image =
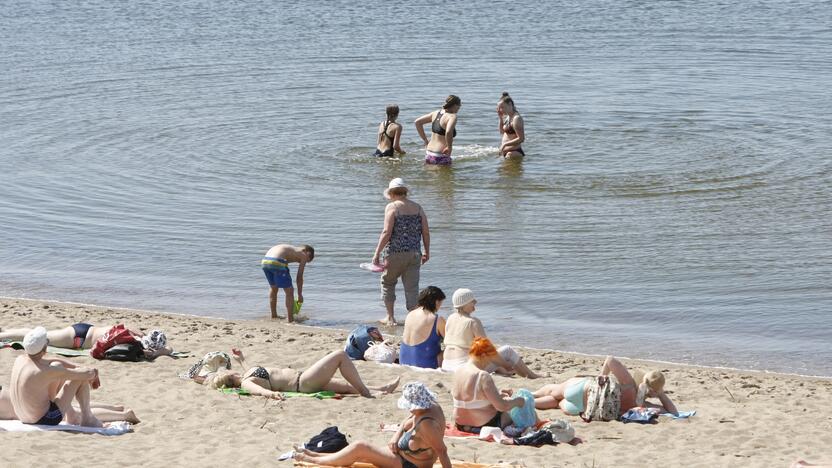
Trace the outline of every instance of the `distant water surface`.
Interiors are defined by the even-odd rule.
[[[432,259],[422,270],[423,285],[474,289],[485,328],[499,341],[564,350],[832,376],[832,92],[832,5],[829,1],[669,2],[363,2],[117,2],[93,0],[52,3],[5,1],[0,14],[0,294],[76,301],[235,318],[263,317],[267,312],[266,283],[258,264],[262,252],[277,242],[312,243],[319,255],[307,271],[304,309],[311,324],[346,327],[383,316],[377,277],[356,267],[370,258],[383,220],[382,190],[391,177],[404,177],[432,224]],[[454,167],[427,171],[412,120],[438,107],[449,92],[463,97]],[[519,165],[499,161],[495,103],[502,90],[510,91],[526,121],[528,158]],[[385,162],[371,157],[377,125],[391,101],[401,105],[406,157]]]

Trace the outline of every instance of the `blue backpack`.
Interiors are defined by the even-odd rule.
[[[371,345],[374,341],[383,341],[383,337],[377,327],[364,325],[360,325],[351,332],[346,340],[344,350],[352,360],[364,360],[364,353]]]

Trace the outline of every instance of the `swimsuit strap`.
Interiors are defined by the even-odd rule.
[[[387,134],[387,130],[390,125],[392,122],[388,120],[386,120],[384,124],[383,130],[382,132],[386,137],[390,139],[392,145],[393,141],[393,137]]]

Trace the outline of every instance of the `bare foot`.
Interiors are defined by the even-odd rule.
[[[401,377],[397,377],[391,381],[387,384],[383,386],[377,387],[375,388],[383,394],[388,394],[393,392],[398,386],[400,382]]]
[[[89,415],[84,416],[81,422],[81,425],[87,427],[103,427],[102,422],[93,415],[89,413]]]
[[[391,319],[386,317],[379,320],[377,321],[382,325],[388,326],[392,326],[394,327],[399,325],[399,321],[398,323],[394,318]]]
[[[141,421],[136,415],[133,410],[127,410],[125,414],[125,420],[133,424],[137,424],[141,422]]]
[[[67,410],[64,414],[64,419],[68,424],[77,425],[83,425],[83,419],[81,413],[74,409],[70,409],[72,410]]]

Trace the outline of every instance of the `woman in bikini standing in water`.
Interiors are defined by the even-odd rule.
[[[442,109],[424,115],[415,120],[416,129],[426,146],[426,154],[425,163],[429,165],[451,165],[451,155],[453,148],[453,141],[456,136],[457,113],[462,105],[459,96],[449,95],[446,99]],[[424,125],[431,122],[431,137],[429,141],[424,130]]]
[[[497,106],[497,112],[499,119],[499,128],[502,138],[500,149],[500,154],[506,159],[516,159],[525,156],[521,144],[525,141],[524,123],[523,119],[515,107],[513,100],[507,92],[503,92]]]
[[[391,157],[395,154],[402,154],[406,153],[400,148],[400,139],[402,132],[402,125],[396,122],[399,112],[399,107],[395,104],[386,106],[386,120],[379,124],[378,131],[377,147],[373,156],[382,157]]]

